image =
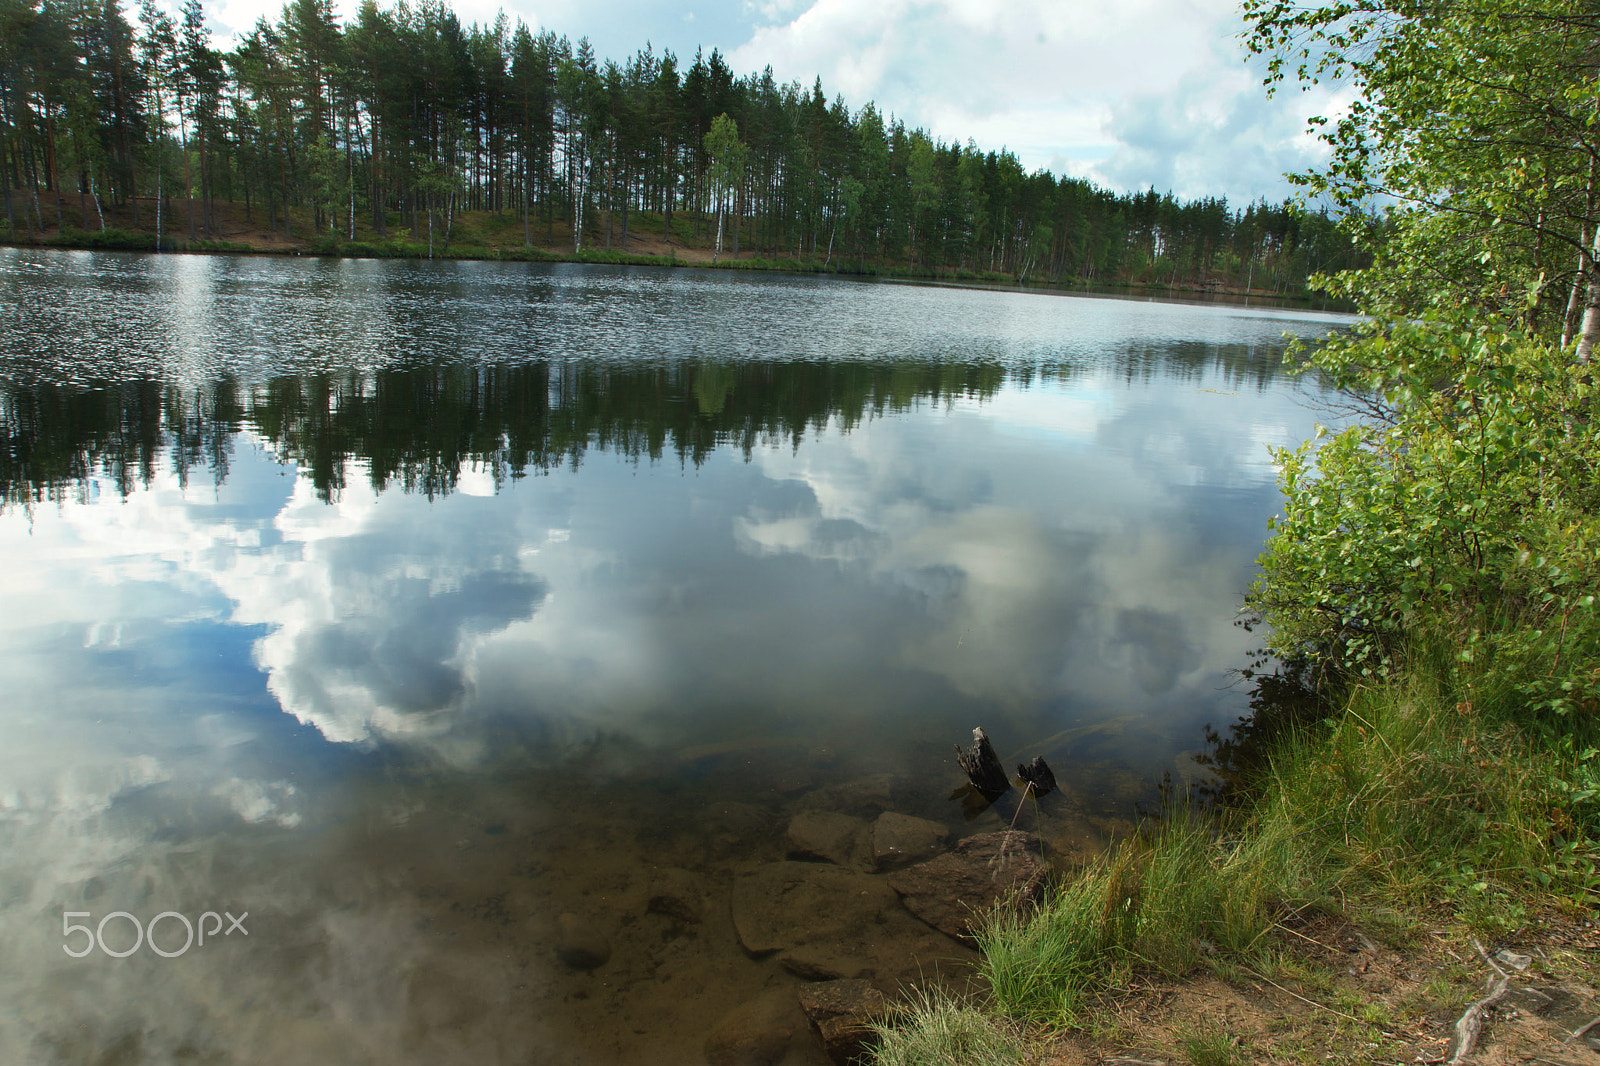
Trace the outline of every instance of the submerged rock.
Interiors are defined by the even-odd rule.
[[[785,861],[747,869],[736,876],[732,896],[732,914],[736,932],[747,953],[759,956],[808,944],[859,944],[873,938],[887,911],[896,907],[896,895],[883,878],[816,863]]]
[[[894,774],[878,773],[839,784],[827,786],[808,793],[797,801],[797,805],[804,809],[847,812],[870,817],[893,806],[891,798],[898,779]]]
[[[902,866],[932,858],[944,848],[950,836],[950,830],[940,823],[895,812],[883,812],[874,824],[873,847],[874,862],[881,870]]]
[[[788,855],[792,858],[821,860],[843,866],[852,866],[860,856],[861,846],[867,824],[861,819],[834,812],[820,811],[802,811],[791,820],[787,833]]]
[[[872,964],[855,955],[818,945],[803,945],[777,954],[777,961],[785,970],[807,981],[827,981],[868,976],[875,971]]]
[[[655,872],[650,888],[650,896],[647,906],[649,912],[664,915],[685,923],[697,923],[702,920],[706,887],[700,877],[685,870],[668,867]]]
[[[733,1010],[718,1023],[708,1037],[705,1046],[705,1057],[710,1066],[772,1066],[784,1060],[797,1036],[809,1037],[807,1021],[790,990],[781,989],[766,994]]]
[[[889,883],[900,896],[905,907],[929,925],[953,937],[971,937],[973,929],[999,900],[1010,898],[1031,899],[1041,886],[1047,869],[1039,859],[1039,840],[1032,834],[1011,830],[976,835],[960,842],[954,850],[889,876]]]
[[[562,913],[557,920],[556,955],[563,963],[575,969],[591,970],[603,965],[609,960],[611,953],[609,942],[599,930],[586,919],[571,913]]]

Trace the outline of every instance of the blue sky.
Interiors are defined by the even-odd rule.
[[[592,42],[599,56],[620,59],[648,43],[688,59],[698,47],[720,49],[737,75],[772,67],[779,82],[821,80],[830,96],[842,93],[853,111],[868,101],[943,141],[973,141],[983,150],[1010,148],[1029,170],[1043,168],[1129,192],[1151,187],[1186,198],[1222,194],[1237,206],[1261,196],[1278,201],[1291,192],[1281,174],[1316,164],[1323,156],[1304,132],[1306,115],[1327,114],[1343,102],[1334,92],[1264,94],[1258,68],[1245,64],[1236,0],[1027,0],[832,0],[522,0],[456,0],[455,9],[464,22],[491,22],[502,7],[512,19]],[[281,9],[276,0],[216,0],[207,7],[223,41]],[[352,14],[356,0],[335,1],[341,18]]]

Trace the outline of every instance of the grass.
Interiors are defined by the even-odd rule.
[[[970,1004],[962,1002],[941,989],[917,991],[899,1010],[899,1017],[875,1027],[880,1041],[873,1060],[879,1066],[1019,1066],[1023,1061],[1023,1042],[1015,1027]]]
[[[1209,1029],[1189,1034],[1182,1039],[1182,1050],[1188,1062],[1195,1066],[1246,1066],[1252,1060],[1246,1056],[1242,1040],[1223,1029]]]
[[[1563,730],[1519,716],[1514,693],[1491,691],[1482,678],[1464,674],[1451,656],[1423,651],[1411,654],[1406,671],[1385,683],[1358,687],[1335,715],[1276,738],[1245,805],[1204,816],[1176,809],[1063,884],[1032,914],[998,908],[980,935],[992,1015],[1047,1027],[1088,1028],[1104,997],[1114,995],[1138,971],[1177,976],[1204,963],[1223,978],[1242,973],[1293,981],[1310,994],[1334,995],[1331,977],[1281,955],[1270,935],[1293,916],[1359,914],[1362,926],[1392,945],[1417,937],[1420,915],[1458,922],[1486,936],[1511,936],[1540,908],[1582,910],[1600,903],[1600,810],[1590,782],[1598,761],[1594,723],[1566,722]],[[1240,1062],[1215,1033],[1201,1033],[1185,1045],[1191,1062]],[[1382,1008],[1352,1001],[1341,1013],[1371,1038],[1394,1022]],[[945,1062],[897,1050],[893,1063]],[[966,1006],[963,1023],[978,1026],[974,1007]],[[913,1008],[906,1032],[925,1023]],[[1450,982],[1431,990],[1444,1000]]]

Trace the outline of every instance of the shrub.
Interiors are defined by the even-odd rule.
[[[1392,672],[1403,636],[1423,630],[1452,642],[1460,665],[1487,686],[1512,689],[1527,712],[1593,715],[1600,692],[1600,630],[1594,592],[1600,573],[1600,478],[1600,431],[1590,415],[1596,389],[1589,368],[1572,363],[1569,353],[1542,341],[1470,321],[1377,322],[1352,336],[1336,339],[1312,355],[1310,363],[1364,396],[1373,420],[1274,454],[1286,498],[1246,604],[1273,627],[1267,644],[1281,656],[1309,655],[1344,673],[1370,676]]]

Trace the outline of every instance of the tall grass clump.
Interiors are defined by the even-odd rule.
[[[879,1041],[871,1059],[878,1066],[1019,1066],[1023,1061],[1023,1043],[1015,1027],[968,1003],[962,1002],[942,989],[919,990],[897,1008],[886,1023],[874,1025]]]
[[[1295,826],[1304,869],[1321,871],[1324,891],[1414,908],[1454,904],[1459,916],[1476,925],[1515,926],[1527,916],[1526,901],[1537,895],[1582,906],[1600,902],[1595,826],[1600,813],[1600,757],[1593,721],[1578,721],[1559,734],[1524,716],[1515,685],[1494,696],[1494,679],[1460,670],[1442,647],[1420,648],[1412,644],[1402,674],[1351,691],[1340,715],[1315,736],[1298,738],[1281,752],[1254,820],[1263,829],[1282,833]]]
[[[1229,832],[1227,826],[1172,812],[1139,840],[1130,840],[1056,887],[1036,912],[998,908],[978,936],[985,958],[983,969],[998,1008],[1008,1015],[1051,1024],[1073,1024],[1097,995],[1124,985],[1131,971],[1143,968],[1176,976],[1215,952],[1248,953],[1288,897],[1303,892],[1313,881],[1281,825],[1247,827],[1253,831]]]

